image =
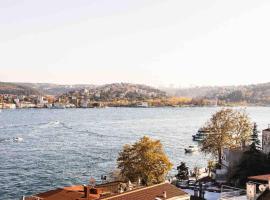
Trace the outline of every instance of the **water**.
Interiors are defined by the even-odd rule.
[[[19,199],[23,195],[27,195],[49,190],[58,187],[87,183],[90,177],[95,177],[98,182],[101,175],[105,175],[112,171],[115,167],[118,154],[124,144],[134,142],[144,135],[161,140],[170,159],[175,166],[184,160],[190,168],[197,166],[205,167],[207,162],[207,157],[200,153],[191,155],[184,153],[184,148],[193,143],[191,135],[195,133],[210,117],[218,108],[130,108],[109,108],[107,109],[72,109],[60,110],[38,109],[16,110],[5,110],[0,113],[0,199],[7,200]],[[257,122],[260,129],[266,128],[270,120],[270,108],[266,107],[251,107],[246,109],[252,120]],[[13,142],[12,137],[20,137],[24,140],[20,142]]]

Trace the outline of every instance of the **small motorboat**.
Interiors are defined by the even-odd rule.
[[[23,140],[23,138],[19,137],[14,137],[13,140],[15,142],[22,142]]]
[[[185,153],[190,153],[197,152],[199,150],[198,146],[191,145],[187,148],[185,148]]]

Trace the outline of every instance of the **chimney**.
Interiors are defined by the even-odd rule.
[[[165,190],[162,195],[162,196],[165,200],[167,198],[167,194]]]
[[[137,181],[137,186],[141,186],[141,178],[139,177]]]
[[[84,187],[84,198],[88,199],[90,194],[90,189],[88,185],[86,186],[87,185],[83,185]]]
[[[250,182],[249,181],[246,185],[247,199],[250,200],[254,200],[256,195],[256,184]]]

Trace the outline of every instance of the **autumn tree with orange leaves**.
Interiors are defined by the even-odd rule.
[[[131,145],[128,144],[123,147],[122,151],[120,151],[119,156],[117,160],[121,175],[127,180],[129,180],[133,182],[141,179],[142,184],[147,185],[151,185],[163,182],[165,179],[168,172],[172,168],[172,164],[165,153],[162,145],[160,140],[155,140],[145,136],[138,141]]]

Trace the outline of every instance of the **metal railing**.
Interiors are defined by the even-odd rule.
[[[221,190],[220,200],[234,199],[232,198],[242,196],[246,195],[246,190],[238,188],[228,186],[224,185],[222,185]]]

